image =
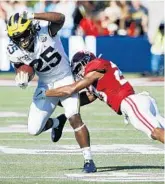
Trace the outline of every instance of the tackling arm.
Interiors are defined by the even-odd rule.
[[[95,71],[88,73],[83,79],[74,83],[70,85],[68,85],[54,89],[47,90],[45,94],[49,97],[54,97],[52,96],[56,97],[69,96],[73,94],[74,93],[78,92],[83,89],[89,86],[94,82],[100,78],[101,78],[103,74],[99,73]]]
[[[80,96],[80,106],[83,106],[91,103],[97,99],[97,97],[96,96],[92,94],[87,91],[84,91],[79,94]]]
[[[97,99],[97,97],[96,96],[92,94],[87,91],[81,91],[83,92],[79,93],[80,101],[80,106],[83,106],[91,103]],[[60,101],[59,100],[58,106],[63,107]]]

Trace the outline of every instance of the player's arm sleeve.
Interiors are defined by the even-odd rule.
[[[20,62],[17,57],[12,57],[9,55],[8,54],[8,58],[12,66],[15,70],[20,67],[20,66],[24,64],[25,63]]]
[[[79,93],[80,99],[80,106],[83,106],[91,103],[97,99],[97,97],[96,96],[92,94],[87,91],[83,91]]]
[[[92,94],[87,91],[83,91],[79,93],[80,101],[80,106],[83,106],[91,103],[97,99],[97,97],[96,96]],[[63,107],[60,101],[58,102],[58,106]]]
[[[22,63],[14,63],[13,65],[15,69],[17,69],[21,66],[25,64]]]
[[[61,28],[62,28],[63,24],[61,24],[49,22],[48,29],[49,35],[52,37],[54,37]]]
[[[100,73],[96,72],[92,72],[88,73],[82,80],[77,81],[72,84],[63,86],[58,88],[46,90],[45,95],[49,97],[53,97],[53,96],[55,97],[70,96],[74,93],[76,93],[90,86],[94,82],[100,78]]]

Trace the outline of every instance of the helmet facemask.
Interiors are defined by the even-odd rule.
[[[84,76],[85,69],[85,65],[90,61],[90,55],[85,54],[83,58],[74,63],[73,59],[72,62],[71,66],[73,74],[74,75],[76,79],[82,79]]]
[[[17,13],[13,15],[9,18],[7,25],[7,31],[8,35],[10,38],[17,46],[26,50],[31,50],[33,45],[34,45],[34,41],[36,36],[36,32],[37,32],[35,24],[33,24],[32,20],[28,19],[25,19],[21,17],[19,13]]]
[[[76,80],[82,79],[84,75],[84,69],[85,71],[84,66],[82,63],[78,63],[76,66],[75,65],[73,69],[72,67],[72,72]]]
[[[32,24],[30,27],[21,34],[17,36],[11,38],[13,42],[19,46],[21,48],[26,49],[24,50],[29,50],[32,46],[34,42],[35,38],[35,35],[32,29]]]

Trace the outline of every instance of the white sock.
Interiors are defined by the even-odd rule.
[[[53,124],[52,128],[55,128],[59,126],[59,120],[56,118],[52,118],[53,122]]]
[[[92,160],[91,148],[89,147],[85,147],[83,148],[82,149],[83,155],[85,160]]]

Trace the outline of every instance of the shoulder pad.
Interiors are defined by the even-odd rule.
[[[97,71],[101,73],[105,73],[107,69],[110,64],[110,63],[105,60],[101,59],[95,59],[93,60],[86,65],[85,70],[85,74],[86,74],[93,71]]]
[[[19,48],[18,49],[17,45],[12,42],[10,42],[7,47],[7,54],[10,55],[14,54]]]
[[[15,63],[19,63],[20,62],[18,58],[18,52],[16,52],[20,49],[16,46],[17,45],[12,42],[10,42],[7,47],[7,51],[6,52],[8,57],[10,61],[10,62]]]

